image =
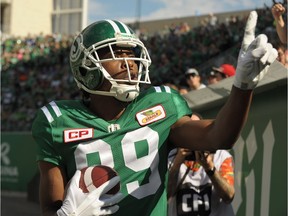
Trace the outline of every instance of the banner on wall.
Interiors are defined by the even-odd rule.
[[[235,171],[234,170],[235,182],[235,196],[232,204],[234,212],[238,216],[258,216],[281,215],[287,215],[287,123],[287,85],[283,85],[265,92],[260,93],[255,96],[250,110],[248,120],[239,138],[231,151],[234,159]],[[217,115],[221,106],[199,113],[206,118],[212,118]]]
[[[37,171],[36,156],[36,149],[35,143],[30,133],[3,133],[2,131],[1,138],[1,190],[9,191],[26,192],[27,190],[27,185],[35,175]]]

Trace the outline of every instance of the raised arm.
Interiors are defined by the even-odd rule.
[[[176,147],[180,147],[203,151],[204,150],[211,151],[215,151],[218,149],[227,149],[232,148],[234,144],[238,138],[243,127],[246,121],[251,102],[252,94],[252,90],[241,90],[235,87],[233,87],[229,98],[218,114],[215,120],[208,119],[206,120],[192,121],[190,117],[184,117],[177,121],[173,126],[171,130],[170,136],[170,140]]]
[[[287,24],[285,24],[285,22],[283,18],[283,16],[285,13],[285,8],[282,4],[278,3],[274,5],[273,5],[272,9],[271,9],[273,17],[275,21],[276,29],[278,36],[280,40],[283,44],[287,44]]]
[[[255,29],[257,21],[257,15],[256,11],[252,11],[249,16],[245,29],[245,32],[238,60],[234,82],[231,93],[227,101],[217,115],[215,120],[207,120],[193,121],[188,117],[183,117],[175,123],[171,129],[170,137],[170,141],[177,147],[189,148],[195,150],[205,150],[214,151],[218,149],[227,149],[232,148],[234,144],[237,140],[246,122],[249,110],[250,109],[253,90],[268,71],[270,64],[277,58],[277,52],[267,40],[266,35],[261,34],[255,38]]]

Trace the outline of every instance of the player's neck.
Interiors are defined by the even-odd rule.
[[[109,96],[106,96],[94,95],[92,96],[91,97],[91,101],[89,107],[89,109],[99,117],[102,118],[107,121],[112,120],[118,119],[122,115],[126,108],[129,103],[119,101],[113,97]]]

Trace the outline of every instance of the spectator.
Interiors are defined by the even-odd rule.
[[[208,85],[210,85],[218,83],[218,80],[222,79],[222,75],[218,72],[214,72],[213,70],[208,74],[207,83],[208,81]]]
[[[212,67],[212,70],[208,76],[208,83],[209,85],[217,83],[222,80],[226,78],[234,76],[236,71],[234,66],[230,64],[222,64],[219,68],[217,67]]]
[[[198,90],[206,87],[206,85],[202,83],[201,82],[201,78],[198,71],[194,68],[190,68],[186,71],[185,75],[186,81],[189,87],[189,90]]]
[[[285,24],[285,22],[283,18],[283,16],[285,13],[285,8],[281,3],[277,3],[273,5],[272,9],[271,9],[274,20],[276,26],[276,30],[279,38],[280,40],[283,44],[287,44],[287,24]],[[287,17],[287,14],[286,15]]]
[[[170,152],[169,157],[169,166],[170,164],[168,183],[168,216],[197,215],[207,215],[230,216],[234,214],[231,204],[235,194],[234,183],[234,168],[232,155],[227,150],[218,150],[214,153],[187,150],[189,149],[179,148],[178,151],[175,149]],[[191,119],[200,120],[201,118],[193,114]],[[176,156],[175,155],[175,151],[177,151]]]
[[[213,27],[215,27],[217,23],[218,19],[214,14],[215,13],[210,13],[209,16],[210,19],[209,24]]]
[[[286,68],[288,68],[288,50],[284,45],[280,45],[277,47],[278,55],[277,60]]]

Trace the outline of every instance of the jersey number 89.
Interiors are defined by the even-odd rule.
[[[121,145],[125,166],[135,172],[142,172],[146,174],[148,169],[150,169],[151,173],[149,177],[149,182],[143,185],[140,185],[138,180],[127,183],[125,186],[129,194],[133,196],[138,199],[141,199],[147,196],[154,194],[160,186],[161,182],[158,168],[159,158],[158,151],[159,137],[157,132],[146,126],[142,128],[126,133],[121,141]],[[98,152],[102,164],[107,166],[114,167],[114,161],[112,152],[111,145],[104,141],[100,139],[83,144],[79,144],[74,154],[76,163],[76,168],[80,169],[88,165],[87,156],[89,154]],[[144,141],[142,140],[146,140],[148,147],[148,154],[144,156],[138,158],[136,153],[135,142]],[[85,152],[86,156],[83,160],[83,153]],[[125,185],[121,185],[122,188]]]

